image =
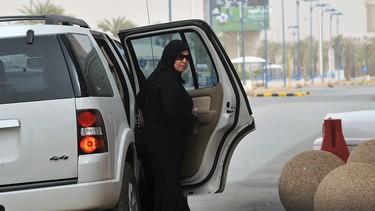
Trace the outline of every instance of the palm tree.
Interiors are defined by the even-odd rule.
[[[340,69],[341,67],[342,60],[341,56],[342,52],[341,51],[342,45],[341,43],[343,39],[343,36],[341,35],[334,37],[333,40],[334,57],[335,64],[334,65],[336,69]]]
[[[318,76],[320,74],[320,70],[318,70],[319,62],[319,46],[318,48],[319,44],[319,41],[314,39],[313,42],[313,64],[314,76]]]
[[[118,38],[118,37],[117,33],[121,30],[131,28],[138,26],[131,21],[126,19],[128,18],[124,17],[116,17],[118,18],[113,18],[110,20],[106,19],[103,21],[99,21],[99,23],[97,25],[98,28],[104,31],[108,31],[109,32],[114,36]]]
[[[353,40],[352,38],[344,38],[342,41],[342,45],[344,52],[344,57],[345,61],[344,66],[345,76],[347,80],[350,80],[350,78],[357,76],[355,71],[356,67],[355,57],[358,46]]]
[[[369,41],[369,45],[367,46],[369,57],[369,61],[370,59],[369,63],[368,68],[369,66],[369,74],[373,76],[375,76],[375,39],[373,36]]]
[[[268,49],[269,61],[275,64],[275,63],[279,63],[278,60],[280,60],[282,52],[282,43],[278,42],[274,42],[272,41],[267,43],[268,47],[267,45]]]
[[[292,42],[287,42],[286,44],[287,54],[290,58],[289,59],[290,64],[288,64],[288,69],[289,67],[290,74],[294,75],[296,74],[296,70],[297,52],[297,47],[295,42],[294,41]]]
[[[300,41],[300,50],[301,56],[300,54],[301,63],[301,67],[300,65],[301,71],[301,77],[304,77],[306,80],[311,75],[310,70],[310,63],[311,65],[310,56],[310,37],[308,37]]]
[[[368,68],[368,72],[364,74],[374,75],[374,71],[373,71],[375,59],[374,57],[375,49],[374,50],[375,44],[375,38],[371,37],[364,37],[363,40],[359,46],[358,59],[359,65],[360,65],[359,69],[362,69],[363,66],[366,66]]]
[[[47,2],[39,2],[39,0],[36,4],[35,2],[31,1],[30,6],[25,6],[24,4],[21,8],[17,9],[22,13],[26,15],[44,15],[49,14],[60,15],[64,15],[65,11],[61,6],[57,6],[50,2],[50,0],[45,1]],[[35,20],[32,20],[28,21],[21,21],[21,23],[31,24],[35,24],[43,22],[41,21]],[[68,16],[75,17],[72,15],[66,15]]]
[[[47,2],[39,2],[39,1],[36,3],[32,1],[29,7],[24,5],[19,9],[17,10],[24,14],[27,15],[41,15],[50,14],[63,15],[65,11],[61,6],[57,6],[50,2],[50,0],[45,1]]]

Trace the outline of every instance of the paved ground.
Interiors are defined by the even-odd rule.
[[[332,88],[307,86],[300,90],[312,91],[310,95],[303,97],[293,97],[289,98],[281,97],[272,98],[254,97],[249,96],[249,100],[253,110],[257,129],[246,137],[238,146],[233,155],[228,173],[227,187],[223,193],[211,195],[193,196],[189,197],[189,204],[192,211],[285,211],[278,196],[278,180],[283,167],[291,158],[301,152],[313,149],[313,141],[322,135],[322,121],[327,112],[339,112],[355,110],[373,109],[375,105],[373,90],[374,86],[336,86]]]

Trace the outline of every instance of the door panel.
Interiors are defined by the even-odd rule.
[[[196,137],[192,136],[189,136],[186,145],[184,160],[182,165],[181,174],[182,178],[186,178],[194,176],[198,172],[201,165],[202,160],[211,135],[217,126],[222,108],[221,104],[223,95],[223,92],[221,83],[218,83],[215,87],[202,89],[190,90],[189,93],[193,99],[194,107],[198,107],[198,134]]]
[[[210,27],[206,22],[199,20],[188,20],[136,28],[120,31],[119,36],[127,56],[127,61],[134,77],[134,81],[138,82],[134,88],[138,92],[143,80],[149,76],[158,63],[165,45],[175,38],[188,42],[191,58],[188,69],[181,75],[185,81],[184,86],[192,97],[194,104],[198,109],[198,137],[190,137],[186,144],[186,149],[182,172],[184,190],[189,194],[212,193],[220,192],[224,189],[226,176],[231,156],[237,144],[249,133],[255,129],[251,108],[241,83],[233,66],[223,47]]]
[[[108,36],[98,32],[92,31],[92,35],[93,35],[103,54],[111,71],[114,81],[115,79],[117,89],[120,95],[126,114],[127,120],[130,126],[134,128],[135,122],[135,117],[129,114],[134,113],[134,104],[130,102],[134,102],[134,97],[131,86],[131,82],[129,78],[127,65],[125,63],[123,56],[120,51],[122,49],[116,45],[115,41],[109,38]]]

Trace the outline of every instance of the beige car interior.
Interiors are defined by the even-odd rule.
[[[185,153],[181,173],[182,178],[186,178],[195,175],[198,171],[202,161],[204,154],[206,148],[210,137],[217,125],[222,107],[223,91],[222,83],[218,83],[213,87],[191,90],[188,91],[193,100],[194,106],[198,108],[198,135],[194,137],[190,135],[187,140]]]

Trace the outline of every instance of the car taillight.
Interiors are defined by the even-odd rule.
[[[98,153],[107,152],[108,150],[103,119],[99,111],[91,109],[92,110],[88,110],[78,111],[77,119],[78,125],[78,140],[79,154],[81,155],[85,154]]]

